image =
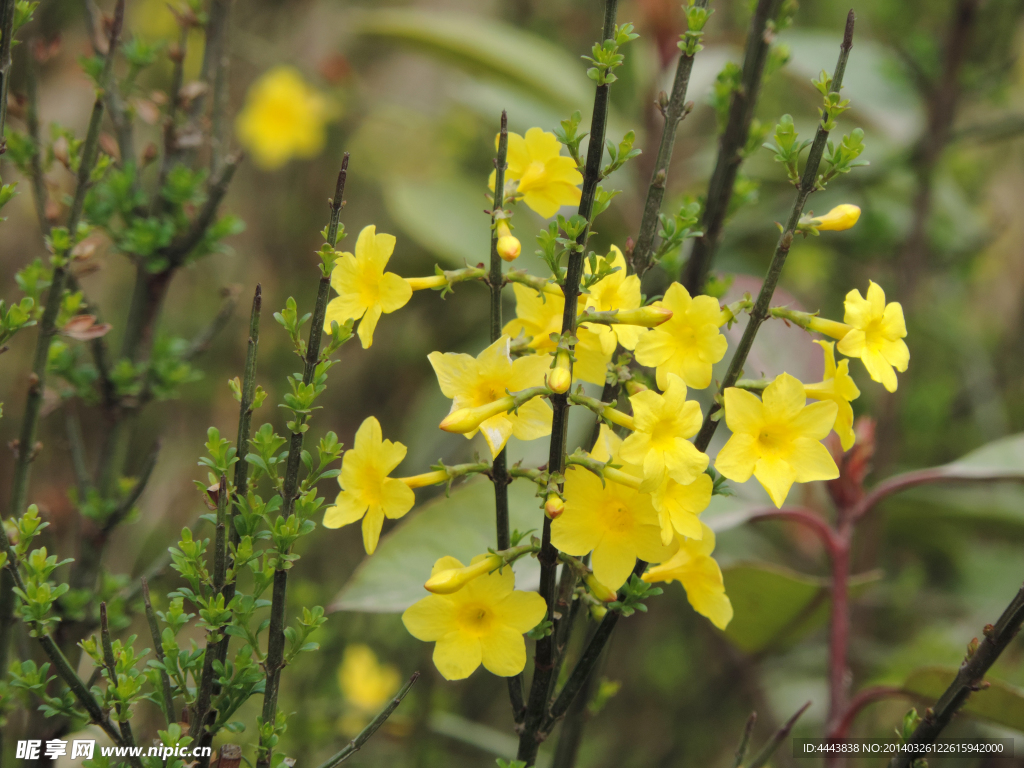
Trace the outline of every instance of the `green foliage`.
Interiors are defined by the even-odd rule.
[[[559,126],[554,129],[555,136],[566,148],[579,169],[583,168],[584,162],[579,151],[581,142],[589,134],[586,132],[580,133],[579,128],[582,120],[581,111],[576,111],[566,120],[562,120]]]
[[[766,143],[762,145],[773,152],[775,161],[784,165],[791,184],[798,185],[800,181],[800,173],[799,166],[801,153],[811,144],[811,140],[798,141],[798,134],[795,128],[792,116],[787,114],[782,116],[774,131],[774,143]]]
[[[653,261],[658,262],[679,251],[686,240],[699,237],[704,233],[699,228],[702,211],[701,203],[694,201],[688,201],[683,204],[674,215],[670,215],[659,213],[660,226],[658,231],[659,243],[653,255]]]
[[[5,306],[5,302],[0,299],[0,345],[4,344],[17,332],[22,329],[36,324],[34,317],[35,301],[32,297],[26,296],[18,303],[13,304],[9,307]]]
[[[619,78],[613,72],[625,62],[625,56],[619,52],[620,47],[640,36],[633,32],[633,24],[627,23],[623,25],[616,25],[612,37],[599,43],[594,44],[591,51],[591,56],[582,57],[594,65],[587,70],[587,76],[596,82],[597,86],[604,86],[613,83]]]
[[[637,611],[646,612],[647,608],[643,601],[650,598],[663,594],[663,589],[643,581],[638,575],[632,574],[629,580],[621,590],[620,599],[607,604],[607,609],[611,611],[618,611],[625,617],[629,617]]]
[[[601,170],[601,178],[605,178],[620,168],[631,159],[641,154],[641,149],[633,147],[635,140],[635,132],[631,130],[627,132],[617,146],[611,141],[607,141],[607,150],[610,157],[610,162]]]
[[[715,10],[697,4],[696,0],[688,0],[685,9],[687,24],[687,30],[681,35],[677,46],[684,55],[691,57],[704,48],[701,43],[704,33],[704,27],[708,19]]]
[[[848,173],[855,167],[869,165],[868,161],[858,159],[864,148],[864,133],[862,129],[856,127],[850,134],[844,135],[839,145],[829,140],[825,158],[826,168],[825,172],[819,175],[816,185],[818,189],[825,189],[828,182],[840,175]]]

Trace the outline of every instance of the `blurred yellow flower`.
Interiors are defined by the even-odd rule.
[[[374,331],[382,313],[391,313],[404,306],[410,300],[413,290],[408,281],[393,273],[384,271],[394,249],[396,238],[389,234],[376,234],[375,226],[369,225],[360,232],[355,248],[355,254],[343,253],[335,264],[331,276],[331,286],[339,295],[327,304],[324,331],[330,333],[332,321],[342,324],[347,321],[362,318],[357,332],[364,350],[372,345]]]
[[[325,127],[330,117],[330,111],[324,97],[307,83],[296,69],[288,66],[277,66],[263,74],[250,88],[243,108],[236,118],[236,133],[240,142],[251,154],[258,165],[267,170],[279,168],[292,158],[312,158],[322,151],[325,141]]]
[[[642,334],[636,345],[636,360],[643,365],[655,367],[658,387],[664,390],[667,386],[669,372],[680,376],[688,387],[703,389],[711,383],[712,366],[723,358],[728,346],[727,340],[719,331],[722,313],[717,300],[712,297],[703,295],[692,298],[684,286],[673,282],[661,301],[654,304],[672,310],[673,315],[670,320]]]
[[[838,468],[828,451],[819,441],[828,435],[836,421],[838,406],[830,400],[807,405],[803,384],[791,375],[782,373],[764,391],[762,401],[750,392],[734,387],[724,390],[725,421],[733,433],[716,458],[715,467],[724,476],[737,482],[746,482],[753,474],[764,487],[777,507],[782,506],[793,482],[807,482],[833,479],[839,476]]]
[[[838,351],[846,356],[860,358],[872,379],[883,384],[888,391],[893,392],[897,390],[897,378],[893,368],[901,372],[906,371],[909,363],[909,351],[904,339],[907,334],[902,307],[898,302],[887,303],[883,289],[870,280],[866,299],[855,289],[848,293],[845,300],[845,323],[852,327],[840,340],[837,346]]]
[[[650,583],[679,581],[686,591],[688,600],[695,611],[706,617],[718,628],[724,630],[733,617],[733,608],[725,590],[723,576],[719,565],[711,556],[715,546],[715,534],[705,523],[701,522],[702,536],[698,538],[677,537],[679,549],[670,560],[649,569],[643,576],[644,581]]]
[[[633,410],[634,432],[625,439],[620,450],[621,456],[625,461],[642,466],[644,479],[640,489],[649,492],[662,485],[668,476],[683,486],[693,482],[708,466],[708,456],[700,451],[687,439],[697,434],[702,422],[700,406],[694,401],[686,401],[687,387],[679,376],[669,372],[667,388],[662,396],[648,389],[629,397]]]
[[[562,205],[579,205],[581,197],[579,186],[582,182],[582,177],[572,159],[561,155],[561,146],[554,134],[535,127],[526,132],[525,137],[509,132],[508,139],[506,182],[517,182],[516,195],[522,198],[526,205],[546,219],[553,217]],[[491,173],[489,184],[493,191],[495,181],[495,172]],[[496,136],[496,147],[500,136]]]
[[[433,660],[440,673],[448,680],[465,679],[482,664],[489,671],[498,676],[511,677],[523,671],[526,661],[524,634],[534,628],[546,616],[547,608],[544,599],[536,592],[515,591],[513,569],[508,567],[475,578],[453,594],[430,594],[403,612],[403,622],[410,634],[422,641],[435,643]],[[432,576],[447,570],[463,568],[463,564],[454,557],[447,556],[439,559],[432,569]]]
[[[831,400],[838,405],[838,415],[833,428],[839,437],[844,451],[853,447],[856,438],[853,428],[853,410],[850,402],[860,397],[860,392],[849,373],[849,360],[841,360],[837,366],[834,352],[835,342],[815,341],[824,351],[824,377],[822,382],[803,385],[808,398],[819,400]]]
[[[375,715],[398,689],[400,684],[400,677],[398,671],[394,666],[380,664],[375,654],[368,646],[361,644],[351,644],[346,647],[338,673],[339,686],[346,702],[362,714]]]
[[[453,400],[450,416],[464,409],[476,409],[491,405],[508,397],[506,390],[515,393],[534,386],[542,386],[550,364],[550,355],[525,355],[513,361],[509,352],[510,338],[503,335],[475,358],[467,354],[432,352],[427,356],[436,374],[443,394]],[[520,440],[532,440],[551,434],[552,410],[541,398],[534,398],[523,404],[513,413],[506,412],[510,405],[483,420],[478,426],[464,432],[468,439],[481,430],[494,458],[498,455],[512,434]]]
[[[604,482],[593,472],[574,465],[565,472],[565,509],[551,524],[551,540],[556,549],[579,558],[592,552],[591,565],[597,581],[615,591],[627,581],[638,558],[656,563],[670,558],[672,550],[662,544],[659,521],[649,494],[606,478]],[[602,425],[600,437],[593,455],[596,460],[624,464],[621,454],[622,442],[606,425]],[[638,486],[643,471],[639,467],[626,464],[621,471],[636,478]]]
[[[414,492],[405,482],[388,476],[406,456],[407,448],[403,444],[382,439],[382,431],[378,420],[372,416],[365,419],[356,434],[353,449],[345,452],[339,482],[342,489],[333,505],[326,510],[323,523],[326,528],[338,528],[361,519],[364,545],[367,554],[372,554],[376,548],[385,517],[392,519],[402,518],[416,502]]]
[[[547,293],[542,293],[519,283],[513,283],[513,289],[516,300],[516,317],[505,325],[502,332],[513,338],[521,334],[530,338],[529,347],[543,354],[553,353],[557,345],[551,334],[561,335],[564,306],[564,297]],[[573,365],[573,378],[601,385],[605,382],[608,366],[615,349],[615,335],[606,326],[583,324],[576,330],[577,343],[574,350],[576,361]],[[581,301],[580,312],[584,308]]]

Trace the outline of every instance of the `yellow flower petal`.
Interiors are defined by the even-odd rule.
[[[458,680],[465,679],[480,666],[482,659],[481,643],[479,638],[472,636],[460,631],[454,631],[437,640],[433,654],[433,661],[442,676],[449,680]]]
[[[403,623],[412,636],[422,641],[433,642],[450,633],[456,629],[455,614],[455,604],[444,596],[434,595],[429,595],[408,608],[402,615]]]
[[[517,675],[525,669],[526,659],[525,642],[522,633],[506,626],[499,626],[492,632],[481,637],[479,643],[482,653],[482,662],[485,668],[493,674],[503,677],[511,677]]]

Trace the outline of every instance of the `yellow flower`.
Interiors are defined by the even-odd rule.
[[[634,432],[625,439],[620,450],[623,460],[643,467],[643,483],[640,489],[650,492],[664,483],[667,476],[684,485],[694,482],[708,466],[708,456],[700,452],[687,438],[697,435],[702,423],[701,410],[696,401],[686,401],[687,386],[679,376],[669,372],[667,388],[662,396],[649,389],[629,397],[633,409]]]
[[[403,444],[382,439],[381,427],[377,419],[371,416],[364,420],[356,434],[353,449],[345,452],[339,482],[342,489],[333,506],[326,510],[323,525],[328,528],[338,528],[362,519],[362,533],[366,552],[371,555],[376,548],[385,517],[395,519],[403,517],[414,505],[415,496],[411,488],[401,480],[387,477],[406,456],[407,448]]]
[[[453,400],[451,414],[465,408],[477,408],[491,404],[506,397],[506,390],[514,393],[535,386],[542,386],[550,364],[549,355],[528,355],[512,360],[509,353],[510,341],[509,336],[503,336],[487,348],[476,358],[466,354],[433,352],[427,356],[435,371],[443,394]],[[520,406],[514,413],[500,412],[484,420],[479,426],[494,458],[498,455],[511,435],[521,440],[533,440],[550,434],[552,415],[550,407],[541,398],[535,398]],[[472,438],[478,429],[466,433],[466,438]]]
[[[451,594],[463,588],[471,581],[481,576],[485,575],[502,567],[504,561],[500,555],[483,555],[473,559],[471,566],[451,568],[434,572],[424,585],[425,589],[436,594]]]
[[[861,210],[858,206],[850,204],[842,204],[835,207],[826,214],[819,217],[806,217],[808,223],[820,231],[843,231],[852,228],[860,218]]]
[[[803,385],[791,375],[783,372],[766,388],[761,401],[752,393],[731,386],[724,393],[726,422],[733,434],[719,453],[715,463],[716,469],[724,476],[737,482],[746,482],[753,474],[764,487],[777,507],[781,507],[793,482],[835,479],[840,473],[827,449],[819,442],[831,431],[836,420],[838,406],[832,400],[807,405]]]
[[[433,654],[434,665],[447,680],[466,679],[480,664],[497,676],[512,677],[524,669],[526,661],[525,642],[522,635],[535,627],[546,615],[546,602],[537,592],[514,591],[514,575],[511,567],[476,578],[452,594],[427,596],[406,610],[402,617],[407,630],[419,640],[436,643]],[[453,557],[443,557],[435,563],[431,574],[462,567],[462,563]]]
[[[903,339],[907,334],[902,307],[897,301],[886,304],[884,290],[873,281],[869,281],[867,298],[863,298],[857,289],[850,291],[845,298],[845,323],[853,327],[840,340],[837,347],[839,352],[849,357],[857,357],[861,359],[872,379],[883,384],[888,391],[893,392],[897,390],[897,377],[892,367],[901,372],[907,369],[909,362],[909,351]]]
[[[806,397],[817,400],[831,400],[838,405],[838,413],[834,429],[841,441],[844,452],[855,444],[855,434],[853,428],[853,410],[850,402],[860,397],[860,392],[849,373],[849,360],[841,360],[837,367],[834,352],[835,342],[815,341],[824,351],[824,379],[818,383],[804,385]]]
[[[236,132],[241,143],[252,155],[259,166],[269,170],[278,168],[294,157],[310,158],[320,154],[325,142],[325,127],[329,117],[329,112],[325,98],[305,82],[297,70],[288,66],[278,66],[265,73],[250,87],[244,107],[236,119]]]
[[[383,271],[393,252],[396,240],[392,234],[376,234],[375,226],[369,225],[360,232],[355,248],[355,254],[343,253],[335,264],[331,276],[331,286],[340,295],[327,304],[324,331],[330,333],[332,320],[341,324],[346,321],[362,318],[358,328],[358,335],[364,349],[371,347],[374,331],[382,313],[391,313],[406,305],[412,296],[412,286],[397,274]]]
[[[345,649],[338,674],[339,685],[346,702],[366,714],[375,714],[398,689],[400,684],[400,678],[397,669],[393,666],[380,664],[375,654],[368,646],[361,644],[350,644]]]
[[[663,545],[669,546],[676,534],[694,539],[700,539],[702,535],[702,525],[698,517],[710,504],[713,488],[713,481],[708,474],[702,473],[690,484],[681,484],[669,478],[652,492],[652,502],[658,514]]]
[[[530,338],[529,347],[543,354],[553,353],[557,346],[551,335],[561,335],[564,306],[564,297],[540,292],[519,283],[513,283],[513,289],[516,299],[516,318],[505,325],[502,332],[513,338],[521,333]],[[573,375],[575,379],[603,385],[606,378],[607,368],[615,349],[615,337],[606,327],[599,329],[585,323],[576,330],[577,343],[574,350],[576,361],[573,367]]]
[[[641,302],[641,288],[639,276],[627,274],[625,259],[619,248],[613,245],[609,254],[613,266],[619,269],[591,286],[587,295],[580,298],[585,300],[584,308],[596,311],[627,310],[640,308]],[[617,340],[625,349],[633,350],[641,333],[644,329],[638,326],[622,324],[616,324],[602,330],[614,333]],[[589,262],[585,270],[590,274]]]
[[[551,533],[553,546],[567,554],[580,557],[592,552],[591,565],[596,579],[610,589],[616,590],[627,581],[638,558],[651,562],[661,562],[671,556],[672,550],[662,544],[658,517],[649,494],[608,479],[604,481],[588,470],[573,465],[567,470],[564,488],[565,506],[561,515],[552,522]],[[598,444],[593,455],[599,461],[613,460],[617,465],[623,463],[619,454],[621,440],[603,424]],[[626,464],[621,471],[640,479],[641,468]]]
[[[636,346],[636,359],[643,365],[656,367],[657,385],[664,390],[667,386],[667,375],[672,372],[681,377],[687,386],[699,389],[706,388],[711,382],[712,366],[724,357],[728,344],[726,339],[719,331],[722,313],[716,299],[703,295],[692,298],[684,286],[673,282],[658,306],[664,306],[673,311],[672,319],[641,335]]]
[[[733,609],[725,590],[723,576],[719,565],[711,556],[715,546],[715,534],[706,524],[700,523],[703,530],[701,538],[678,537],[679,549],[671,559],[660,565],[653,567],[643,575],[643,580],[649,583],[679,581],[686,591],[688,600],[695,611],[706,617],[717,627],[724,630],[733,617]]]
[[[524,137],[511,132],[508,136],[507,168],[505,176],[506,182],[518,182],[515,191],[517,197],[522,197],[527,206],[545,218],[552,218],[562,205],[579,205],[582,193],[578,187],[583,180],[573,160],[560,154],[561,146],[554,134],[535,127],[528,130]],[[496,173],[492,171],[488,185],[493,191]],[[495,142],[496,148],[500,137],[496,136]]]

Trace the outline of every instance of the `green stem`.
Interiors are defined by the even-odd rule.
[[[5,145],[4,138],[4,133],[7,111],[7,102],[12,65],[13,24],[15,11],[15,0],[0,0],[0,51],[0,145]]]
[[[776,732],[751,762],[748,768],[763,768],[768,762],[774,753],[789,735],[796,722],[812,703],[808,701],[793,715]]]
[[[56,321],[60,310],[68,273],[65,254],[60,259],[54,258],[54,268],[45,308],[40,323],[25,409],[13,471],[10,513],[11,517],[19,517],[26,507],[31,466],[36,452],[36,442],[51,343],[56,331]],[[98,95],[93,107],[79,165],[76,190],[67,224],[68,230],[73,237],[78,225],[90,176],[98,156],[98,145],[103,109],[102,95]],[[10,571],[5,571],[0,576],[0,670],[6,669],[15,599]],[[100,82],[109,83],[114,54],[119,40],[124,18],[124,0],[118,0],[110,35],[109,48]],[[46,640],[52,645],[54,641],[47,636]]]
[[[54,670],[72,692],[78,702],[86,711],[93,722],[101,727],[117,746],[125,746],[121,734],[109,721],[99,704],[54,641],[45,631],[45,627],[36,626],[37,638],[41,646],[53,665]],[[19,571],[19,559],[8,538],[4,527],[0,524],[0,550],[8,556],[4,572],[8,574],[14,586],[24,592],[25,586]]]
[[[105,602],[100,602],[100,611],[101,645],[105,665],[108,675],[108,688],[116,688],[118,684],[118,679],[107,615]],[[118,716],[118,723],[124,744],[130,747],[136,747],[136,742],[128,719],[121,720],[125,713],[125,706],[119,701],[115,706]],[[141,768],[142,764],[138,757],[130,756],[129,761],[134,766]]]
[[[161,684],[161,691],[163,699],[163,709],[167,726],[177,721],[173,700],[173,695],[169,677],[163,665],[165,661],[165,656],[162,646],[162,639],[157,620],[152,604],[147,579],[143,576],[141,583],[147,621],[154,646],[154,653],[161,666],[160,672]]]
[[[682,283],[693,296],[702,291],[720,240],[739,168],[742,162],[762,83],[764,70],[772,40],[771,26],[782,0],[758,0],[748,31],[741,82],[732,94],[727,122],[720,141],[716,164],[709,183],[702,225],[703,235],[695,240],[690,258],[684,270]]]
[[[492,343],[502,335],[502,290],[504,283],[502,271],[502,261],[497,249],[498,238],[496,228],[498,213],[502,211],[504,196],[504,180],[507,163],[508,138],[507,113],[503,110],[501,116],[498,148],[495,163],[496,172],[491,217],[490,269],[488,280],[490,287],[490,336]],[[502,449],[493,462],[491,472],[495,498],[496,540],[498,550],[507,549],[510,545],[508,486],[512,479],[508,475],[506,450]],[[520,673],[508,679],[508,687],[514,722],[521,723],[525,713],[523,685],[523,675]]]
[[[753,307],[750,311],[750,318],[735,352],[719,391],[719,396],[709,409],[703,425],[694,442],[698,450],[705,452],[720,421],[713,418],[721,409],[721,395],[738,380],[757,333],[762,323],[770,317],[769,306],[789,252],[798,223],[808,198],[815,189],[818,169],[827,142],[829,131],[823,126],[828,117],[823,111],[822,118],[809,152],[805,169],[786,225],[776,247],[763,284]],[[847,62],[852,46],[854,15],[852,9],[848,15],[846,28],[832,82],[831,93],[840,92]]]
[[[679,58],[672,89],[667,105],[663,111],[664,125],[660,144],[647,196],[637,239],[630,261],[631,269],[641,277],[653,264],[651,256],[658,227],[658,219],[664,196],[678,126],[692,107],[692,103],[687,104],[686,98],[694,57],[684,52]],[[698,0],[697,7],[706,8],[709,0]]]
[[[284,569],[285,563],[279,562],[274,575],[266,660],[264,666],[267,677],[265,686],[261,721],[268,725],[276,722],[280,675],[284,665],[284,622],[288,571]],[[307,386],[312,380],[319,361],[325,314],[330,292],[330,274],[321,274],[307,347],[303,381]],[[304,434],[300,431],[291,435],[282,495],[284,500],[283,516],[287,518],[292,515],[299,484],[298,478]],[[341,210],[344,204],[344,191],[350,155],[346,151],[337,180],[327,241],[333,247],[336,242]],[[269,768],[273,749],[261,739],[257,768]]]
[[[570,252],[565,279],[563,283],[564,307],[562,326],[562,337],[575,335],[578,299],[584,263],[584,256],[598,183],[600,179],[607,124],[609,85],[603,84],[596,87],[588,150],[578,213],[589,223],[577,240],[576,247]],[[534,670],[517,757],[529,766],[534,764],[540,744],[544,737],[541,729],[545,716],[552,683],[555,660],[554,637],[547,635],[536,642]],[[564,472],[568,426],[569,402],[565,394],[551,396],[553,416],[548,468],[550,473]],[[551,520],[545,515],[542,536],[542,549],[538,556],[541,567],[540,592],[548,607],[548,620],[552,619],[555,600],[555,577],[558,563],[557,552],[551,542]],[[614,38],[617,0],[606,0],[602,40]]]
[[[984,627],[984,638],[973,653],[961,665],[955,678],[933,707],[929,709],[908,740],[908,744],[932,744],[974,691],[980,690],[984,685],[984,677],[990,668],[1018,633],[1024,621],[1024,587],[1015,596],[994,625]],[[915,758],[915,754],[911,752],[902,752],[890,761],[889,768],[908,768]]]
[[[332,768],[355,754],[383,724],[397,708],[420,676],[420,672],[415,672],[384,709],[344,748],[321,764],[318,768]]]
[[[244,458],[248,451],[253,407],[256,389],[256,374],[260,319],[262,303],[262,289],[259,283],[255,291],[251,309],[245,368],[241,391],[242,395],[239,412],[239,422],[236,441],[236,455],[239,459],[235,465],[233,499],[244,499],[248,492],[248,463]],[[225,664],[231,636],[225,633],[213,648],[212,654],[215,662]],[[230,540],[235,546],[240,542],[234,522],[237,507],[232,503],[224,522],[227,527]],[[235,595],[236,583],[234,577],[222,587],[225,605],[229,607]],[[208,729],[200,735],[200,746],[211,746],[215,733]],[[225,552],[226,566],[232,569],[234,565],[230,552]],[[209,764],[209,757],[199,757],[200,768]],[[212,696],[220,692],[216,681],[212,681]]]

